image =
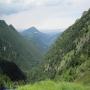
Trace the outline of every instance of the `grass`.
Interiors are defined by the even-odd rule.
[[[63,82],[57,82],[51,81],[47,80],[49,81],[42,81],[38,83],[36,83],[32,85],[19,86],[17,90],[90,90],[90,87],[89,86],[85,86],[80,84],[73,83]]]

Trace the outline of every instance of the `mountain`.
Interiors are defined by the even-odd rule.
[[[47,63],[45,65],[45,70],[47,74],[48,78],[54,79],[57,80],[74,81],[78,82],[82,82],[86,84],[90,83],[90,9],[87,11],[85,11],[80,19],[76,20],[76,22],[62,33],[63,34],[59,37],[58,38],[55,43],[48,52],[46,56],[45,60]]]
[[[6,60],[6,61],[15,63],[24,73],[29,72],[35,65],[35,67],[42,62],[40,62],[41,60],[41,55],[39,50],[32,42],[28,42],[28,40],[27,40],[18,32],[16,30],[12,25],[7,25],[5,21],[4,20],[0,20],[0,57],[1,59],[0,58],[0,62],[2,58],[2,60]]]
[[[41,38],[45,38],[45,35],[39,31],[39,30],[34,27],[32,27],[28,29],[23,31],[22,33],[21,31],[21,35],[24,36],[24,37],[35,45],[38,47],[36,48],[39,48],[40,52],[41,50],[43,54],[45,50],[46,52],[47,45],[45,43],[46,41]]]
[[[40,32],[37,28],[33,27],[32,27],[28,29],[27,29],[22,32],[21,33],[22,37],[23,36],[28,40],[37,46],[37,49],[38,47],[40,51],[44,54],[48,49],[51,44],[55,41],[58,36],[59,33],[54,33],[56,34],[52,33],[46,33]]]

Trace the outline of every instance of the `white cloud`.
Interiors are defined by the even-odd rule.
[[[79,18],[84,10],[88,10],[88,9],[90,6],[90,0],[0,0],[0,15],[4,16],[1,18],[5,20],[9,23],[12,23],[16,28],[21,29],[27,28],[31,26],[35,26],[40,29],[50,29],[55,28],[53,29],[58,28],[65,28],[72,24],[77,18]]]
[[[89,8],[90,4],[90,0],[0,0],[0,14],[5,15],[16,13],[21,12],[25,10],[29,10],[36,7],[40,7],[41,9],[41,5],[43,7],[57,7],[61,9],[63,9],[63,13],[66,9],[70,10],[69,9],[72,11],[75,10],[79,11],[79,10],[83,9],[87,8],[85,9]]]

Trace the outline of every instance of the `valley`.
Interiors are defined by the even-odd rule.
[[[15,90],[90,90],[90,8],[89,10],[84,12],[80,18],[75,21],[75,23],[68,27],[65,31],[56,33],[47,33],[39,31],[35,26],[31,27],[19,33],[13,25],[8,25],[5,20],[0,20],[0,86],[1,88],[2,84],[7,88],[11,88],[11,89],[15,88]]]
[[[41,66],[42,66],[43,63],[44,65],[44,56],[47,51],[48,51],[50,44],[52,44],[58,36],[59,33],[54,35],[50,35],[43,33],[36,29],[37,28],[32,27],[28,30],[26,30],[22,32],[17,32],[17,31],[14,27],[13,25],[8,25],[4,20],[0,20],[0,72],[1,76],[4,76],[11,79],[11,80],[14,79],[13,81],[17,81],[20,79],[18,78],[25,76],[23,77],[26,77],[19,80],[27,80],[28,78],[28,81],[33,82],[37,81],[43,78],[39,76],[42,72]],[[8,63],[11,63],[11,66],[8,66]],[[14,65],[14,68],[14,69],[9,70],[11,69],[9,68],[13,68]],[[37,72],[41,71],[41,73],[40,74]],[[18,69],[19,70],[21,70],[20,74],[19,72]],[[16,67],[14,64],[18,65]],[[17,69],[15,72],[15,67]],[[23,73],[20,75],[21,71]],[[15,76],[16,78],[16,79],[14,78]],[[1,81],[2,83],[2,78]],[[7,63],[4,63],[5,62]],[[37,74],[39,75],[36,75]]]

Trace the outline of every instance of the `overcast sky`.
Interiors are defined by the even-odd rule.
[[[90,7],[90,0],[0,0],[0,19],[5,19],[8,24],[12,24],[14,25],[16,29],[21,30],[34,26],[39,29],[42,30],[47,30],[51,29],[50,30],[66,28],[74,23],[77,18],[80,18],[81,14],[82,16],[83,11],[88,10]]]

